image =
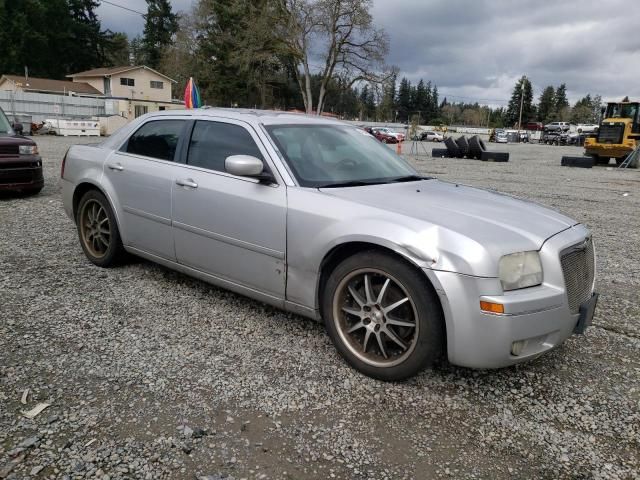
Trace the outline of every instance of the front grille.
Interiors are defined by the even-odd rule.
[[[0,169],[0,184],[17,184],[37,182],[42,181],[42,173],[41,169],[29,168],[21,168],[19,169]]]
[[[35,168],[41,166],[38,160],[32,161],[25,161],[21,160],[13,161],[0,160],[0,170],[12,169],[16,169]]]
[[[579,312],[580,305],[591,297],[593,284],[595,273],[595,261],[593,243],[591,237],[578,244],[570,247],[561,253],[561,263],[570,310],[574,314]]]
[[[597,138],[598,143],[609,144],[621,144],[623,139],[624,130],[625,126],[624,123],[616,123],[612,124],[604,123],[600,125]]]
[[[19,153],[19,147],[16,145],[0,145],[0,155],[18,155]]]

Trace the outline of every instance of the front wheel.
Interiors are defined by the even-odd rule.
[[[403,261],[392,256],[375,251],[366,251],[348,258],[338,265],[330,275],[324,288],[322,301],[325,326],[338,351],[352,367],[371,377],[387,381],[399,381],[413,376],[429,365],[441,359],[445,337],[443,316],[437,296],[422,274]]]
[[[96,265],[103,267],[110,267],[120,262],[125,254],[115,216],[111,207],[105,196],[97,190],[89,190],[81,199],[78,205],[76,223],[82,249],[89,260]]]

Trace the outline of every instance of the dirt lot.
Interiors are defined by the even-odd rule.
[[[420,170],[445,180],[492,188],[558,208],[593,229],[598,254],[598,287],[602,296],[593,326],[585,336],[575,336],[559,349],[529,364],[496,371],[475,371],[446,365],[401,384],[380,383],[357,374],[339,358],[320,325],[246,299],[141,260],[109,271],[94,267],[83,257],[72,222],[63,214],[58,181],[59,164],[67,146],[82,139],[37,138],[45,161],[47,185],[38,197],[0,199],[0,478],[238,478],[526,478],[640,478],[640,171],[609,168],[573,169],[558,166],[561,154],[581,154],[578,148],[535,145],[502,145],[489,147],[512,152],[509,164],[418,157],[413,160]],[[19,413],[45,401],[52,405],[32,421]],[[26,406],[20,403],[24,390],[30,389]]]

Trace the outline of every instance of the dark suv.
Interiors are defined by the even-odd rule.
[[[37,194],[43,187],[44,183],[41,158],[38,153],[37,145],[33,140],[17,134],[4,113],[0,108],[0,190],[6,190],[17,191],[29,194]]]

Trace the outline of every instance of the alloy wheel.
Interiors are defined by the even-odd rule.
[[[111,228],[108,214],[103,205],[95,199],[90,199],[83,205],[80,216],[80,223],[83,243],[88,251],[97,258],[104,257],[109,249],[111,238]]]
[[[390,367],[403,362],[415,350],[419,325],[416,307],[407,290],[402,283],[391,275],[378,269],[367,268],[356,270],[344,277],[335,291],[333,302],[333,319],[340,338],[350,351],[362,361],[377,367]]]

